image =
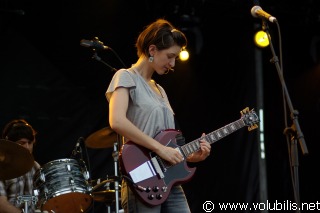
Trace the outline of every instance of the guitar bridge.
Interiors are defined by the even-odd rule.
[[[151,161],[156,172],[161,179],[164,178],[164,174],[162,170],[160,165],[159,164],[159,160],[158,162],[157,155],[156,157],[152,157],[151,160]]]

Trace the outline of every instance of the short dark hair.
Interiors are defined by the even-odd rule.
[[[186,48],[187,44],[187,39],[184,33],[177,29],[168,21],[164,19],[157,19],[156,21],[152,23],[145,27],[145,29],[140,33],[138,37],[135,45],[137,49],[137,54],[139,58],[142,55],[149,56],[149,46],[153,44],[157,47],[157,49],[161,50],[169,48],[174,45],[178,45],[182,48]]]
[[[22,119],[15,119],[6,124],[3,130],[2,135],[2,139],[11,140],[9,141],[15,142],[23,138],[25,138],[31,141],[35,141],[35,136],[37,133],[33,128],[26,120]]]

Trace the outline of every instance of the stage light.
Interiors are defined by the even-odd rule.
[[[257,31],[254,37],[254,41],[257,46],[261,48],[267,47],[269,44],[269,40],[267,35],[266,32],[262,31],[258,31],[258,33]]]
[[[189,59],[189,52],[185,49],[184,49],[180,52],[179,57],[179,58],[181,61],[185,61]]]

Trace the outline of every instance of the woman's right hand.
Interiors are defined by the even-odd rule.
[[[172,148],[174,147],[162,146],[156,152],[156,154],[160,156],[163,159],[174,165],[179,163],[183,161],[184,159],[184,158],[178,149]]]

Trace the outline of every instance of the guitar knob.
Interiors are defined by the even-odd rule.
[[[162,194],[157,194],[156,197],[158,200],[162,199],[163,195],[162,197]]]
[[[151,200],[155,199],[154,198],[154,196],[155,195],[152,194],[148,195],[148,199]]]
[[[154,192],[158,192],[159,191],[159,187],[158,186],[154,186],[153,189]]]
[[[151,191],[151,187],[146,187],[146,190],[144,191],[149,192]]]

